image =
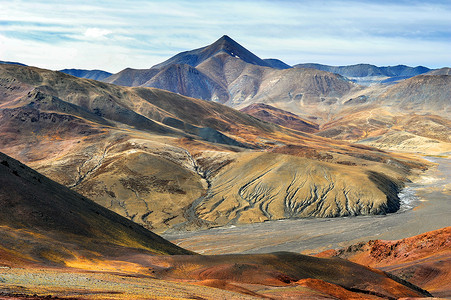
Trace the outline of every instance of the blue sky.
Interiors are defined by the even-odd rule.
[[[289,64],[312,62],[334,65],[369,63],[381,66],[403,64],[414,66],[421,65],[433,68],[451,66],[451,1],[320,1],[292,1],[288,0],[264,1],[204,1],[161,1],[120,1],[116,0],[102,1],[59,0],[33,1],[0,0],[0,60],[15,61],[50,69],[74,68],[101,69],[112,72],[117,72],[127,67],[148,68],[182,51],[198,48],[210,44],[225,33],[262,58],[279,58]]]

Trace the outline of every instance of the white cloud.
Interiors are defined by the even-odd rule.
[[[84,32],[84,36],[87,38],[91,38],[95,39],[104,38],[108,35],[112,33],[112,31],[106,29],[94,28],[89,28]]]

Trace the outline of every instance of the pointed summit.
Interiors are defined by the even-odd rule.
[[[176,55],[162,63],[151,67],[160,69],[171,64],[187,64],[193,67],[195,67],[204,61],[220,53],[225,53],[231,56],[244,61],[248,63],[261,66],[270,67],[270,64],[266,62],[242,46],[227,35],[224,35],[212,44],[208,46],[190,51],[182,52]]]

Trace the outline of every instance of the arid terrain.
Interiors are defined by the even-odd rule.
[[[243,255],[201,256],[180,248],[170,243],[140,226],[102,207],[59,184],[43,176],[6,155],[1,154],[0,171],[1,184],[10,188],[1,190],[0,199],[2,207],[0,250],[0,275],[2,296],[6,298],[23,297],[27,295],[69,297],[77,299],[99,299],[124,298],[137,299],[157,297],[179,298],[200,297],[207,299],[228,298],[243,299],[247,296],[281,298],[292,296],[332,297],[338,293],[364,299],[368,294],[372,298],[428,296],[427,292],[378,271],[342,259],[317,258],[288,252],[254,255]],[[196,288],[199,284],[206,288]]]
[[[60,72],[12,63],[0,62],[0,299],[257,299],[407,299],[429,297],[451,297],[450,275],[451,147],[451,81],[448,68],[433,70],[423,67],[378,67],[366,64],[337,67],[316,64],[288,65],[277,59],[261,59],[228,36],[224,36],[210,45],[180,53],[149,69],[127,69],[115,74],[97,70],[65,69]]]
[[[334,140],[268,123],[217,103],[185,97],[158,89],[121,87],[41,69],[12,65],[0,65],[3,96],[1,106],[0,129],[2,133],[0,150],[29,165],[42,173],[110,209],[153,230],[162,231],[169,229],[192,229],[302,217],[328,217],[382,214],[398,211],[399,206],[398,193],[410,177],[427,168],[428,162],[417,158],[385,152],[375,148]]]

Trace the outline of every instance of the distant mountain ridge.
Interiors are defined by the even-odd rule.
[[[100,81],[112,75],[112,73],[100,70],[94,70],[74,69],[64,69],[59,71],[62,72],[66,74],[81,78],[91,79]]]
[[[27,66],[27,65],[17,62],[4,61],[0,61],[0,64],[11,64],[23,66]]]
[[[412,77],[431,71],[431,69],[423,66],[411,67],[403,65],[378,67],[370,64],[361,64],[342,66],[334,66],[312,63],[296,64],[292,67],[299,68],[308,68],[320,70],[338,74],[349,78],[355,82],[360,84],[373,83],[386,83],[393,82]]]

